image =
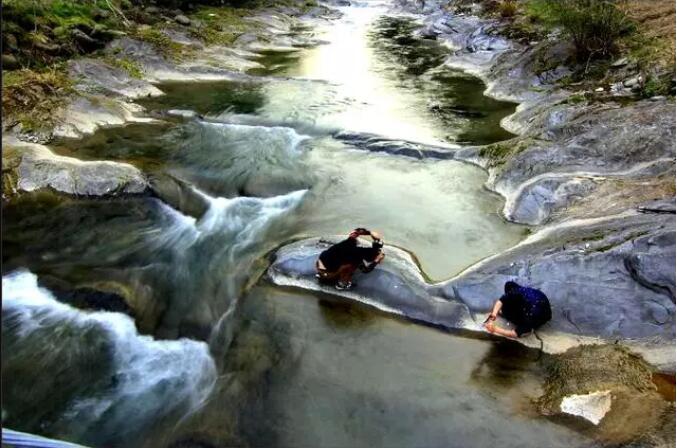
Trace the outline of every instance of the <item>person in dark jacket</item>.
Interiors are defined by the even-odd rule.
[[[380,234],[368,230],[364,228],[357,228],[350,233],[348,238],[334,245],[322,252],[316,262],[317,278],[324,283],[333,283],[337,289],[348,289],[352,287],[352,277],[357,268],[366,273],[370,272],[382,261],[385,255],[382,249],[384,244]],[[361,247],[358,243],[358,238],[363,235],[372,237],[372,247]]]
[[[484,327],[491,333],[513,338],[517,338],[532,331],[546,323],[551,319],[551,307],[548,299],[542,291],[533,288],[520,286],[516,282],[507,281],[504,288],[504,295],[496,301],[490,314],[485,322]],[[498,314],[515,325],[515,330],[508,330],[498,327],[495,322]]]

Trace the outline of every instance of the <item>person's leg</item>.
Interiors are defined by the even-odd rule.
[[[331,284],[335,283],[339,277],[339,272],[331,272],[327,270],[321,262],[318,259],[316,262],[317,276],[318,280],[322,283]]]
[[[356,267],[351,264],[347,264],[341,266],[338,271],[338,275],[341,282],[347,283],[351,281],[351,280]]]
[[[343,285],[347,285],[351,282],[353,274],[357,268],[351,264],[345,264],[340,267],[338,271],[338,276],[339,280]]]

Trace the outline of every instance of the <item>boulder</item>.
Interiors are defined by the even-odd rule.
[[[450,328],[475,328],[474,324],[466,306],[458,300],[441,300],[428,294],[428,286],[410,255],[400,249],[387,246],[385,261],[369,274],[355,274],[355,287],[348,291],[339,291],[332,287],[319,284],[315,277],[315,262],[321,252],[342,238],[337,236],[325,239],[314,238],[293,243],[278,250],[274,260],[268,271],[268,276],[278,285],[294,286],[341,296],[374,307],[383,311],[407,317],[414,320]]]
[[[50,189],[63,193],[79,196],[108,196],[122,194],[140,194],[146,192],[148,188],[148,184],[142,173],[136,168],[130,164],[105,161],[83,161],[73,158],[56,155],[43,145],[21,142],[12,138],[8,137],[2,140],[5,147],[10,146],[20,154],[21,161],[17,169],[17,187],[19,191],[29,192],[44,189]]]

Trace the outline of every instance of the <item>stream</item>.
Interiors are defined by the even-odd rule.
[[[536,415],[529,401],[539,396],[547,357],[510,342],[428,328],[323,295],[275,287],[262,277],[272,251],[291,239],[346,233],[356,226],[380,230],[388,243],[410,250],[431,282],[447,279],[484,258],[517,244],[526,230],[501,218],[502,199],[483,188],[488,175],[477,167],[451,160],[423,160],[389,154],[389,147],[432,148],[442,153],[463,145],[486,144],[512,137],[499,124],[516,106],[484,97],[482,81],[442,66],[448,49],[413,35],[417,25],[413,18],[388,15],[387,4],[368,2],[341,9],[342,18],[320,26],[314,31],[326,44],[293,52],[267,51],[257,57],[263,66],[244,81],[159,84],[165,95],[138,101],[161,121],[102,129],[80,140],[59,140],[50,147],[57,153],[87,160],[122,160],[142,168],[157,186],[178,184],[180,208],[153,196],[101,199],[63,198],[47,192],[24,195],[3,209],[2,422],[8,427],[99,447],[218,447],[222,446],[337,447],[359,446],[538,447],[596,446],[574,427]],[[194,111],[203,118],[167,117],[168,110]]]

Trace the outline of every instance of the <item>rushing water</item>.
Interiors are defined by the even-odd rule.
[[[328,303],[329,298],[282,290],[257,282],[270,251],[292,238],[343,233],[358,225],[383,231],[386,241],[414,252],[429,278],[446,279],[471,264],[518,242],[524,230],[500,218],[501,199],[482,188],[487,175],[476,167],[448,160],[419,160],[369,150],[361,143],[368,139],[381,147],[431,145],[441,152],[463,144],[485,144],[510,137],[498,124],[515,106],[484,97],[481,81],[442,67],[447,49],[413,37],[414,20],[387,16],[384,4],[369,3],[343,9],[344,17],[317,30],[327,44],[293,53],[270,52],[259,55],[265,66],[251,81],[160,85],[167,95],[142,102],[155,115],[173,109],[194,110],[205,119],[168,118],[160,122],[104,129],[82,140],[56,142],[53,150],[84,159],[123,160],[143,168],[165,200],[150,196],[97,200],[58,197],[48,192],[25,195],[3,209],[3,422],[8,426],[98,446],[199,447],[242,445],[253,446],[587,446],[576,433],[530,415],[529,399],[538,395],[542,367],[531,352],[506,344],[439,332],[356,308]],[[81,310],[81,297],[110,311],[131,309],[132,318],[119,312]],[[168,191],[177,187],[176,201],[167,200]]]

